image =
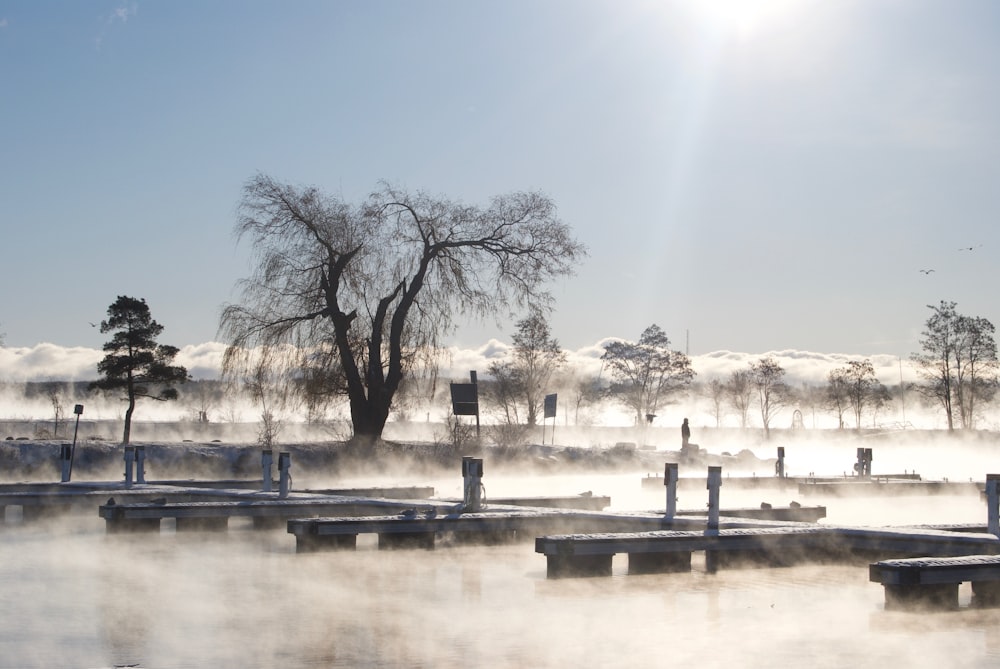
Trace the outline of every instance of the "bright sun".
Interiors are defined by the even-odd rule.
[[[686,4],[691,13],[714,28],[728,34],[740,37],[749,37],[759,30],[788,18],[791,13],[807,4],[807,0],[689,0]]]

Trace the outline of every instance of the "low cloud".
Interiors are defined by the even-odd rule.
[[[734,371],[747,368],[750,364],[766,357],[773,357],[786,372],[785,381],[794,385],[825,385],[829,371],[846,366],[849,361],[866,359],[861,356],[791,350],[751,353],[722,350],[692,357],[692,365],[697,374],[696,381],[724,380]],[[0,348],[0,381],[16,382],[57,380],[68,381],[84,381],[98,378],[97,365],[104,355],[102,350],[80,347],[64,347],[49,343],[41,343],[31,347]],[[511,354],[512,346],[494,339],[476,348],[448,348],[442,357],[441,378],[465,379],[472,370],[483,376],[491,363],[502,361]],[[218,341],[181,347],[175,362],[186,367],[194,379],[215,379],[219,377],[226,345]],[[588,346],[566,351],[568,366],[582,376],[597,376],[605,373],[601,360],[608,338]],[[901,375],[906,382],[917,380],[917,375],[910,362],[891,355],[872,355],[867,357],[872,363],[879,381],[888,386],[898,384]]]

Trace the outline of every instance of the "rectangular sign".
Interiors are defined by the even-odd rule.
[[[454,415],[465,415],[478,416],[478,386],[474,383],[451,383],[450,386]]]
[[[544,401],[544,418],[553,418],[556,416],[557,394],[550,394],[545,396]]]

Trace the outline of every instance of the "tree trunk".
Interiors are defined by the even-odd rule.
[[[131,421],[135,405],[134,399],[129,401],[129,404],[125,414],[124,425],[123,439],[122,443],[127,446],[130,442],[130,437]]]

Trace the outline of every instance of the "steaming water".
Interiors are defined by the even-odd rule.
[[[731,569],[708,575],[697,553],[692,573],[628,576],[625,556],[616,556],[612,578],[546,580],[544,559],[529,542],[495,547],[446,546],[430,551],[379,551],[372,537],[360,537],[357,551],[295,555],[294,538],[282,531],[256,532],[234,520],[229,532],[108,537],[96,513],[57,524],[8,524],[0,529],[0,668],[141,666],[151,668],[208,667],[776,667],[987,667],[1000,663],[1000,611],[963,608],[955,613],[884,612],[882,586],[868,582],[866,565],[808,566],[774,569]],[[829,522],[879,525],[924,522],[985,522],[985,503],[973,495],[883,498],[797,498],[805,504],[826,504]],[[608,493],[617,509],[663,509],[663,490],[642,490],[639,474],[526,477],[487,474],[488,495]],[[737,491],[722,484],[722,506],[780,505],[798,497],[791,492]],[[434,484],[440,497],[461,496],[461,478],[435,480],[340,480],[335,485]],[[686,489],[680,493],[680,508],[704,508],[707,492]],[[966,606],[972,593],[963,583],[959,600]]]

